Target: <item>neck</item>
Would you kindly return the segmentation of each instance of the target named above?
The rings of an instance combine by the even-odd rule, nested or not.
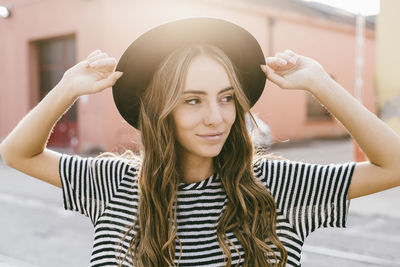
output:
[[[192,183],[199,182],[206,179],[212,175],[215,171],[213,163],[213,158],[207,158],[191,156],[184,155],[186,156],[181,157],[181,169],[182,181],[185,183]]]

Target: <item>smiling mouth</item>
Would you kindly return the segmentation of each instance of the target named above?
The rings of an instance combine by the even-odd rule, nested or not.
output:
[[[218,142],[222,140],[223,136],[224,133],[222,131],[221,133],[217,133],[202,135],[196,135],[202,138],[204,140],[214,142]]]
[[[200,134],[197,136],[204,137],[209,137],[222,136],[224,132],[220,132],[218,133],[213,133],[201,135]]]

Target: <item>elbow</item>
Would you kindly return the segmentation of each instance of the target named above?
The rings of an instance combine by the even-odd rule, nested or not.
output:
[[[400,186],[400,168],[396,168],[396,172],[395,170],[393,177],[395,178],[393,178],[395,181],[395,187],[396,187]]]
[[[0,156],[4,163],[9,166],[12,167],[14,166],[14,160],[13,162],[11,155],[13,154],[9,151],[8,151],[4,143],[0,143]]]
[[[393,169],[392,177],[395,182],[395,187],[396,187],[400,186],[400,166],[397,162],[397,164],[394,164]]]
[[[400,172],[399,175],[397,177],[397,187],[400,187]]]
[[[391,175],[391,180],[394,182],[392,187],[396,187],[400,186],[400,169],[399,167],[395,167],[394,170]]]

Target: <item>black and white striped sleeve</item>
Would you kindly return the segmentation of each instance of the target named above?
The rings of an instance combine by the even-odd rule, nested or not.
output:
[[[276,201],[277,207],[288,219],[301,239],[303,239],[312,232],[321,227],[345,227],[348,207],[347,195],[354,169],[356,163],[321,165],[283,160],[277,160],[263,159],[255,166],[255,174],[264,182]]]
[[[60,160],[59,170],[62,183],[62,187],[64,204],[64,208],[68,210],[78,211],[90,218],[93,224],[95,224],[107,205],[118,189],[118,187],[128,168],[128,164],[116,158],[85,158],[77,156],[71,156],[63,154]]]

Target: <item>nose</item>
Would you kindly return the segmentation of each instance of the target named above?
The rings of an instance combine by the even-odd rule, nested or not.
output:
[[[204,119],[204,123],[207,125],[217,125],[223,122],[223,115],[222,110],[219,104],[220,103],[215,102],[208,104],[207,110],[205,113]]]

